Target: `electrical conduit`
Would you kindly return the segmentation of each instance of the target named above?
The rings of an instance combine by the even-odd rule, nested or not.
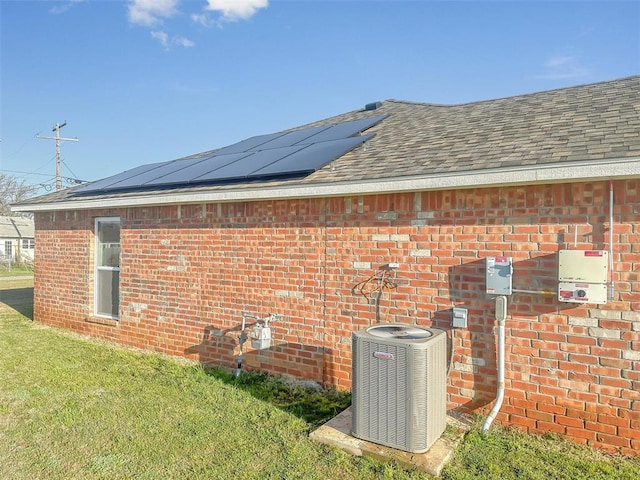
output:
[[[495,402],[482,427],[482,433],[486,433],[500,410],[503,402],[505,385],[504,379],[505,377],[505,331],[507,304],[507,300],[506,296],[498,296],[496,299],[496,318],[498,322],[498,329],[497,334],[498,338],[497,349],[497,393]]]
[[[614,199],[613,180],[610,180],[609,185],[609,254],[609,269],[610,281],[608,295],[609,300],[613,300],[615,296],[614,269],[613,248],[613,217]]]

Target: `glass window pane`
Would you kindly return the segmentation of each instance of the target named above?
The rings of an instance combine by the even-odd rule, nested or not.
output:
[[[100,243],[120,243],[120,224],[117,222],[98,222],[98,238]]]
[[[96,284],[95,314],[108,316],[114,318],[118,318],[119,300],[119,266],[121,249],[120,244],[120,224],[119,219],[113,218],[97,219],[96,226],[96,263],[97,265],[95,279]]]
[[[98,266],[119,267],[120,250],[120,226],[119,222],[109,221],[98,221],[98,249],[97,253],[98,257]]]
[[[104,244],[99,246],[98,259],[98,266],[119,267],[120,251],[120,244],[110,244],[104,245]]]
[[[96,314],[105,315],[113,317],[118,317],[119,296],[119,271],[115,270],[97,270],[97,287],[96,291],[97,295],[97,300],[96,304],[97,310]]]

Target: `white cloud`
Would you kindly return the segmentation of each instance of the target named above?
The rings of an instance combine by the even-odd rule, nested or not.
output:
[[[151,37],[155,39],[166,49],[168,49],[169,45],[169,37],[167,33],[162,31],[152,31],[151,33]]]
[[[76,4],[87,2],[89,0],[68,0],[65,2],[61,2],[61,4],[53,7],[48,11],[53,14],[60,14],[66,12]]]
[[[589,75],[589,69],[582,64],[578,56],[571,55],[556,55],[549,58],[544,65],[546,72],[536,77],[543,79],[568,79],[585,77]]]
[[[163,48],[167,50],[174,46],[186,48],[194,47],[195,43],[186,37],[167,33],[164,25],[170,20],[188,12],[180,12],[179,5],[186,9],[193,6],[195,2],[185,2],[181,4],[179,0],[128,0],[128,19],[131,24],[151,28],[151,36],[161,44]],[[193,22],[207,27],[218,25],[224,22],[250,19],[259,10],[268,6],[268,0],[205,0],[204,10],[199,13],[194,13],[190,15]],[[213,14],[218,14],[218,18],[212,18]]]
[[[173,43],[177,45],[185,48],[189,48],[195,46],[194,42],[184,37],[180,36],[174,36],[172,40],[173,40]]]
[[[173,46],[178,46],[186,48],[194,47],[195,43],[188,39],[184,37],[180,36],[174,36],[170,37],[167,33],[163,31],[156,30],[151,32],[151,37],[158,41],[165,50],[169,50]]]
[[[146,26],[154,26],[162,23],[164,19],[170,18],[178,13],[177,7],[179,0],[130,0],[128,7],[128,16],[130,23]]]
[[[216,12],[221,15],[218,22],[229,21],[247,20],[256,14],[258,10],[268,7],[269,3],[268,0],[207,0],[205,11]],[[217,22],[210,20],[206,14],[193,14],[192,18],[194,22],[209,26]]]
[[[209,17],[206,13],[200,13],[198,14],[192,14],[191,17],[194,23],[207,27],[213,26],[215,23]]]

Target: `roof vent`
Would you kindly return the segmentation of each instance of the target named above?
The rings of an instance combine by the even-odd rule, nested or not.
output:
[[[382,106],[382,102],[378,102],[380,101],[371,103],[365,105],[365,111],[368,111],[375,110]]]

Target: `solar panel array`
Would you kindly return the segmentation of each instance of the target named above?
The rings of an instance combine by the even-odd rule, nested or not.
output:
[[[74,193],[93,193],[179,186],[296,176],[312,173],[370,139],[374,135],[360,135],[360,133],[382,121],[386,116],[375,116],[362,119],[266,135],[255,136],[206,155],[144,165],[132,169],[78,188]]]

